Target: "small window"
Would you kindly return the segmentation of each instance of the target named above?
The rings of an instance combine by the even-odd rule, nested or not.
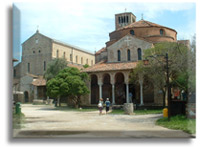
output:
[[[36,38],[35,43],[38,44],[39,40],[37,39]]]
[[[130,34],[133,35],[135,35],[134,30],[130,30]]]
[[[35,51],[32,52],[35,53]]]
[[[27,70],[29,74],[30,70],[30,63],[28,63],[27,68],[29,70]]]
[[[88,64],[88,59],[86,59],[86,64]]]
[[[63,57],[65,60],[66,56],[65,51],[63,54]]]
[[[83,64],[83,57],[81,57],[81,64]]]
[[[118,22],[120,25],[121,21],[120,17],[118,17],[118,18]]]
[[[130,49],[128,49],[127,52],[127,60],[130,61],[131,60]]]
[[[128,17],[127,15],[126,20],[127,18],[127,24],[129,22]]]
[[[59,55],[59,50],[57,50],[56,56],[58,59]]]
[[[70,61],[72,61],[72,54],[70,54]]]
[[[138,48],[138,60],[142,60],[142,52],[141,48]]]
[[[160,29],[160,35],[163,35],[164,34],[164,30],[162,29]]]
[[[76,56],[76,63],[78,63],[78,56]]]
[[[39,54],[41,52],[39,49]]]
[[[116,51],[118,52],[118,61],[121,61],[121,54],[120,50]]]

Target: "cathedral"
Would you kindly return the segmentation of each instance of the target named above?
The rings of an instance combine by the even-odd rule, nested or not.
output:
[[[23,93],[22,102],[30,102],[34,99],[46,99],[46,82],[42,76],[46,69],[47,64],[54,58],[64,58],[68,62],[68,66],[76,67],[80,69],[85,64],[89,64],[88,68],[81,70],[89,74],[90,78],[88,85],[90,91],[89,95],[85,96],[82,103],[85,105],[97,104],[100,97],[104,99],[109,98],[112,104],[121,105],[128,102],[133,102],[134,104],[147,105],[162,105],[162,94],[160,90],[156,88],[151,84],[145,81],[141,77],[138,81],[138,85],[129,84],[129,80],[130,72],[133,71],[136,66],[138,61],[142,60],[144,50],[154,47],[155,44],[161,42],[179,42],[189,47],[189,40],[177,40],[177,34],[176,30],[147,21],[143,19],[136,21],[136,16],[130,12],[124,12],[126,13],[115,14],[115,30],[109,34],[109,41],[105,43],[107,45],[93,54],[75,46],[64,43],[48,37],[42,34],[38,31],[23,43],[22,44],[22,59],[20,63],[14,67],[14,90],[16,90]]]
[[[84,70],[86,72],[90,75],[91,80],[89,86],[91,94],[90,93],[89,100],[90,104],[97,104],[100,97],[104,99],[109,98],[112,104],[121,105],[124,103],[128,103],[132,102],[136,104],[145,105],[162,105],[162,99],[161,90],[154,88],[153,84],[148,84],[141,78],[138,85],[129,84],[129,76],[131,71],[133,71],[136,66],[138,61],[143,59],[142,58],[144,50],[154,47],[155,44],[161,42],[180,42],[188,46],[190,41],[186,40],[177,41],[177,34],[176,30],[147,21],[143,19],[136,21],[136,17],[133,13],[129,12],[117,14],[115,16],[115,30],[109,34],[110,40],[105,43],[107,45],[95,53],[95,60],[96,64]]]

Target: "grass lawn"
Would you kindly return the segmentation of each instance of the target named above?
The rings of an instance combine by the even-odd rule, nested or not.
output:
[[[139,115],[152,114],[162,114],[162,109],[158,110],[134,110],[135,115]],[[113,111],[109,114],[124,114],[124,110],[116,109],[115,110],[111,110]]]
[[[171,117],[169,122],[168,123],[168,118],[161,118],[156,121],[156,124],[167,128],[172,129],[182,130],[186,132],[191,134],[195,134],[196,132],[196,120],[194,119],[188,119],[184,116],[178,115],[177,116]]]

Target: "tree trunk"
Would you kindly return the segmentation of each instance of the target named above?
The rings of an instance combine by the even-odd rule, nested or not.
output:
[[[58,100],[59,107],[61,107],[60,97],[59,95]]]

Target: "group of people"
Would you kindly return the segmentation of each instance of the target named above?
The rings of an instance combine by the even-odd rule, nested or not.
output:
[[[102,97],[99,101],[98,105],[99,111],[99,115],[102,115],[102,111],[104,106],[103,98]],[[111,103],[110,102],[108,97],[105,102],[106,111],[106,115],[108,113],[110,106]]]

